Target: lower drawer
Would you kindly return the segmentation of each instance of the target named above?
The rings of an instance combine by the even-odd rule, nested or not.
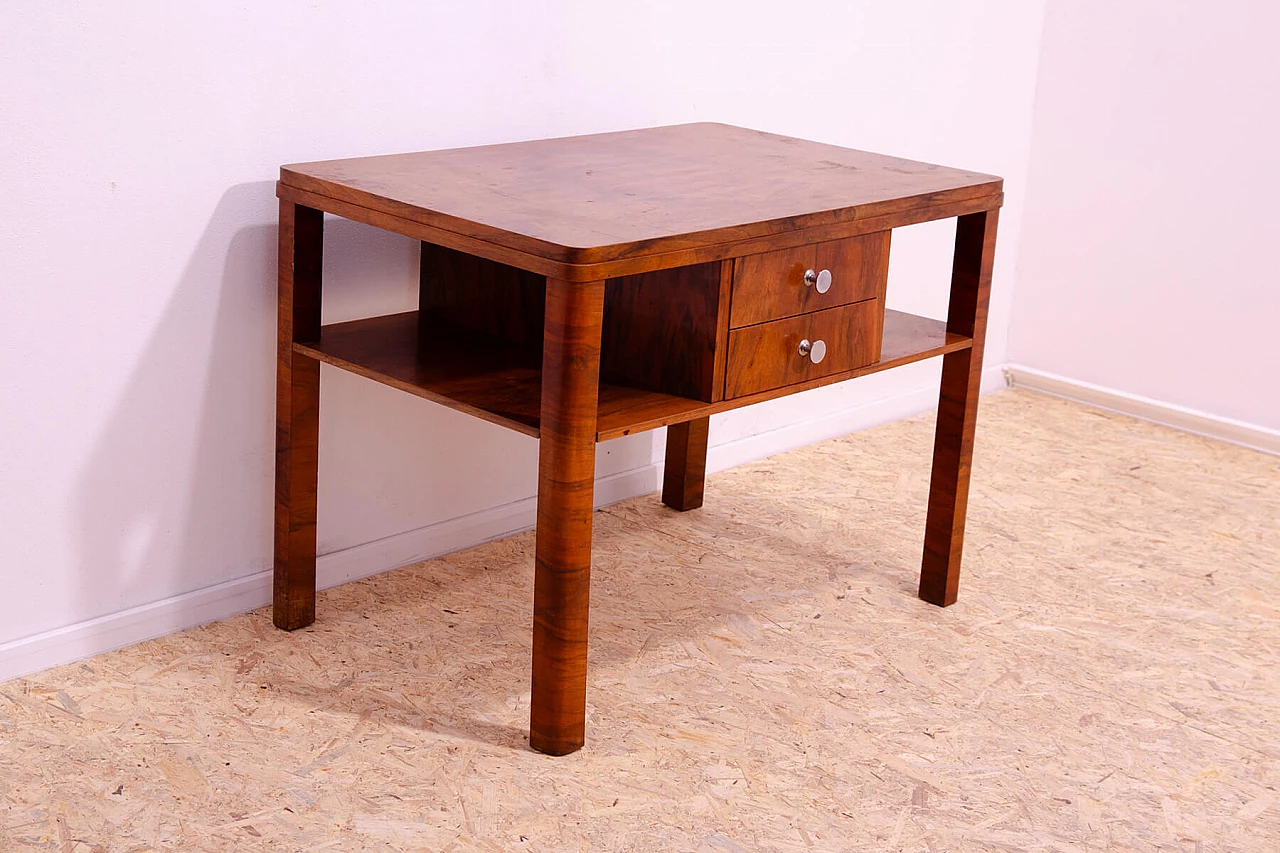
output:
[[[883,302],[873,299],[731,331],[729,340],[725,398],[729,399],[770,390],[868,365],[879,359],[883,324]]]

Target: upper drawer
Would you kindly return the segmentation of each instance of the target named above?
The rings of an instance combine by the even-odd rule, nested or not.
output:
[[[734,279],[730,315],[730,327],[737,328],[882,296],[887,278],[890,232],[885,231],[834,241],[741,257],[734,261]],[[819,292],[828,283],[824,271],[829,274],[829,287]],[[806,272],[812,273],[806,282]]]

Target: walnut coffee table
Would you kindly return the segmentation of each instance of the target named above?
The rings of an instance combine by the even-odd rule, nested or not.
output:
[[[316,501],[320,362],[325,362],[540,439],[533,630],[531,746],[545,753],[566,754],[583,746],[595,443],[646,430],[668,426],[662,502],[680,511],[701,506],[710,414],[943,355],[943,367],[919,595],[940,606],[956,600],[993,255],[1003,181],[995,177],[716,124],[694,124],[608,134],[284,166],[280,177],[279,284],[274,623],[291,631],[315,619]],[[325,212],[422,240],[419,311],[321,326],[322,217]],[[885,310],[890,231],[897,226],[958,216],[947,322]]]

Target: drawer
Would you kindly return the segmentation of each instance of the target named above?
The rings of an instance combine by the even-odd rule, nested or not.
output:
[[[883,231],[866,235],[742,257],[735,260],[729,327],[737,328],[870,299],[882,298],[887,279],[890,231]],[[822,280],[806,282],[806,275],[809,271]],[[827,283],[823,271],[829,274],[830,282],[824,293],[818,291]]]
[[[879,360],[883,325],[883,303],[879,298],[730,331],[726,375],[726,400],[847,371]],[[810,355],[801,354],[801,343],[807,340],[815,352],[820,343],[825,352],[820,362],[815,363]]]

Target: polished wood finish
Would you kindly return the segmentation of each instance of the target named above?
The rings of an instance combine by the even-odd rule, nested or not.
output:
[[[1001,179],[992,176],[718,124],[703,123],[548,140],[290,165],[281,168],[281,184],[340,202],[566,266],[582,266],[663,254],[753,238],[765,238],[983,198],[988,206],[1001,192]],[[602,279],[632,273],[602,269]]]
[[[703,417],[695,420],[671,425],[667,431],[662,498],[663,503],[676,510],[685,511],[701,507],[704,501],[704,488],[710,417]]]
[[[861,302],[735,330],[731,332],[725,397],[730,399],[794,384],[811,379],[844,372],[874,363],[879,357],[882,312],[878,299]],[[810,358],[799,353],[799,345],[803,339],[826,342],[826,356],[820,363],[813,363]]]
[[[890,369],[896,367],[966,349],[971,346],[971,339],[947,332],[945,322],[888,309],[884,315],[884,327],[880,360],[862,367],[742,396],[706,406],[700,412],[714,414]]]
[[[324,326],[318,340],[295,346],[300,353],[530,436],[539,436],[542,384],[540,360],[525,348],[473,332],[445,326],[429,326],[423,334],[418,312],[407,312]],[[649,429],[692,417],[706,405],[700,401],[603,382],[599,391],[600,440]]]
[[[935,356],[945,359],[920,595],[939,604],[955,600],[996,216],[1003,197],[1000,178],[719,125],[702,124],[488,147],[285,166],[280,172],[281,240],[275,619],[284,628],[300,627],[314,619],[315,489],[319,362],[326,362],[540,439],[530,745],[549,754],[569,753],[583,744],[595,443],[644,430],[669,426],[662,500],[680,511],[702,505],[710,415]],[[423,240],[419,311],[319,327],[321,211]],[[891,228],[960,216],[948,323],[884,310]],[[833,290],[819,295],[788,275],[832,268]],[[815,366],[797,352],[802,336],[827,343],[827,359]]]
[[[429,243],[421,245],[419,317],[425,328],[448,327],[479,332],[508,343],[523,345],[530,349],[535,360],[539,356],[542,342],[545,287],[545,277],[524,270]]]
[[[607,282],[604,309],[602,374],[607,382],[711,402],[713,398],[721,281],[721,263],[715,262],[612,279]]]
[[[971,338],[971,347],[944,356],[919,592],[920,598],[942,607],[955,603],[957,596],[982,367],[985,332],[999,211],[980,213],[958,219],[947,327],[948,333]]]
[[[324,326],[317,340],[296,345],[298,351],[319,360],[531,436],[537,436],[540,411],[540,358],[527,349],[471,330],[421,323],[419,311],[376,317]]]
[[[880,297],[887,279],[888,266],[889,232],[876,233],[796,248],[747,256],[736,260],[730,326],[736,328]],[[824,269],[831,271],[833,281],[827,293],[819,293],[816,287],[805,283],[805,272],[811,270],[817,272]]]
[[[724,399],[725,376],[727,371],[728,343],[730,331],[731,299],[735,262],[721,262],[721,275],[717,313],[716,351],[713,369],[713,401],[720,401]]]
[[[729,327],[734,328],[789,317],[810,310],[836,306],[852,300],[838,301],[838,294],[832,294],[828,304],[821,305],[822,300],[813,288],[806,286],[804,279],[806,271],[814,268],[816,253],[814,244],[799,247],[749,255],[734,261],[734,280]],[[814,304],[809,306],[811,296]]]
[[[541,377],[539,366],[524,349],[487,339],[477,353],[467,349],[476,345],[475,334],[439,326],[421,339],[418,312],[406,312],[323,326],[317,340],[294,345],[304,355],[537,438],[541,404]],[[970,338],[947,334],[944,322],[892,310],[886,311],[881,360],[869,365],[734,399],[709,403],[602,382],[600,386],[597,441],[605,441],[911,363],[969,347]],[[470,359],[457,358],[460,352],[471,352]]]
[[[312,207],[385,230],[466,252],[541,274],[576,282],[584,282],[739,257],[744,255],[832,240],[998,208],[1003,202],[1003,192],[934,204],[925,201],[920,207],[910,207],[870,218],[844,220],[812,226],[803,230],[756,236],[745,236],[722,243],[690,246],[669,251],[589,264],[568,264],[510,248],[378,210],[368,208],[278,182],[276,195],[281,199]]]
[[[323,213],[281,200],[279,218],[275,500],[274,529],[273,619],[277,627],[291,631],[311,624],[315,618],[315,591],[319,386],[319,361],[294,349],[294,343],[319,337],[320,323]]]
[[[575,284],[549,279],[547,283],[545,343],[543,354],[535,574],[530,746],[553,756],[569,753],[584,745],[585,730],[588,621],[597,406],[604,293],[604,283]]]

